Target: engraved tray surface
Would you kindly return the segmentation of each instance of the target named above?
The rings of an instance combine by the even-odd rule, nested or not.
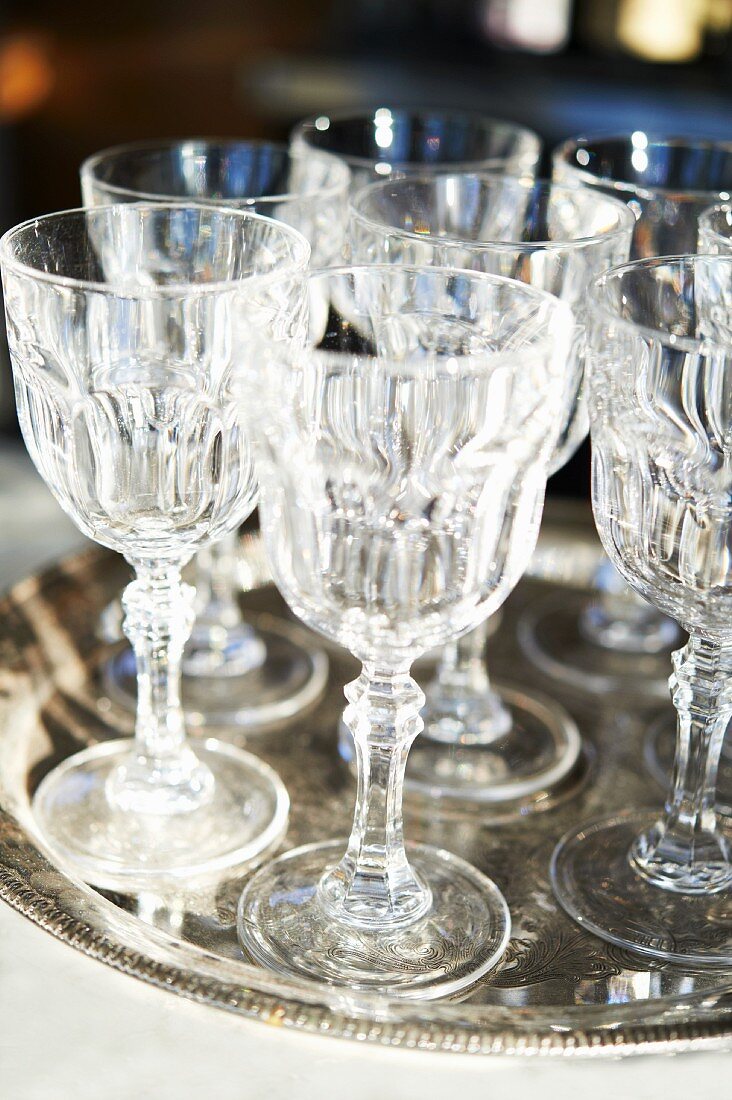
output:
[[[400,1047],[468,1053],[575,1055],[687,1050],[732,1045],[732,971],[686,971],[611,948],[578,928],[555,906],[548,881],[548,861],[556,840],[574,823],[630,806],[659,805],[660,792],[642,768],[641,738],[651,710],[623,709],[623,699],[583,700],[545,682],[521,659],[515,641],[515,619],[520,607],[546,589],[546,581],[525,580],[506,605],[500,629],[490,644],[491,670],[558,695],[577,720],[589,748],[581,769],[554,798],[540,799],[533,814],[477,809],[441,814],[438,803],[407,802],[407,838],[452,849],[491,875],[506,895],[513,918],[513,935],[504,961],[460,1002],[400,1002],[314,983],[287,981],[246,962],[235,938],[235,907],[244,878],[232,879],[195,893],[132,897],[102,895],[71,878],[44,855],[29,810],[29,797],[51,766],[88,743],[131,731],[131,720],[104,697],[99,668],[113,650],[97,637],[98,616],[129,577],[122,560],[97,550],[82,553],[12,588],[0,607],[0,896],[44,929],[79,950],[125,972],[180,995],[274,1025]],[[290,791],[293,811],[284,848],[348,833],[354,798],[354,780],[336,753],[336,724],[343,705],[342,686],[358,669],[348,655],[330,652],[331,671],[326,695],[315,708],[282,730],[250,736],[246,744],[278,770]],[[254,616],[288,613],[274,588],[264,584],[263,556],[255,535],[244,542],[243,574],[256,586],[243,600]],[[555,531],[557,553],[552,552],[551,526],[545,528],[537,561],[545,563],[552,584],[568,582],[573,527],[562,521]],[[576,524],[577,576],[590,567],[593,543]]]

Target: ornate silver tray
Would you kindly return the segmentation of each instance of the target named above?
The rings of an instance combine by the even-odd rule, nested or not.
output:
[[[235,907],[244,879],[224,880],[205,892],[133,897],[103,895],[68,877],[45,856],[28,807],[31,794],[51,766],[82,746],[130,730],[130,719],[103,695],[101,668],[113,650],[96,634],[99,614],[126,581],[125,565],[112,555],[91,550],[18,584],[0,603],[0,896],[46,931],[108,965],[185,997],[276,1026],[394,1046],[472,1054],[575,1055],[687,1050],[732,1044],[732,972],[690,971],[647,961],[607,946],[578,928],[555,906],[548,882],[548,862],[554,843],[573,822],[633,805],[657,805],[660,791],[642,767],[642,734],[651,711],[625,710],[622,698],[583,701],[563,691],[562,700],[576,717],[588,745],[582,766],[553,797],[539,798],[532,813],[469,811],[442,816],[436,802],[408,804],[407,837],[452,849],[492,875],[507,897],[513,917],[513,937],[503,964],[459,1003],[398,1002],[311,983],[294,984],[265,972],[244,960],[235,935]],[[352,777],[336,753],[336,725],[343,703],[341,687],[356,671],[348,656],[333,651],[327,692],[318,705],[285,729],[249,737],[248,745],[278,770],[292,794],[292,813],[286,847],[348,832],[354,797]],[[550,580],[526,579],[506,606],[500,630],[489,646],[495,673],[558,693],[521,659],[515,640],[515,621],[522,606],[551,584],[588,581],[598,552],[584,517],[557,511],[545,529],[533,569]],[[275,589],[265,584],[266,570],[256,536],[244,541],[242,573],[252,587],[244,602],[254,615],[287,614]]]

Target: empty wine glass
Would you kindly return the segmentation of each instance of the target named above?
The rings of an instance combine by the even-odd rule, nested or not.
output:
[[[638,131],[625,135],[573,138],[561,144],[553,154],[553,175],[558,181],[585,186],[625,200],[637,217],[630,258],[695,253],[699,214],[713,202],[728,198],[732,183],[732,144],[653,135]],[[637,596],[623,581],[606,560],[597,572],[595,597],[590,600],[581,593],[547,597],[529,609],[520,632],[525,653],[548,675],[591,691],[636,691],[646,698],[650,694],[667,699],[666,680],[670,650],[681,639],[677,626]]]
[[[144,142],[103,150],[85,161],[81,169],[82,193],[87,206],[121,202],[177,200],[246,209],[292,225],[310,241],[314,263],[325,266],[340,256],[344,241],[349,175],[344,163],[326,154],[293,155],[287,147],[267,142],[199,139],[162,142]],[[243,616],[238,603],[238,537],[235,531],[204,550],[196,561],[197,618],[183,658],[182,692],[187,721],[192,726],[258,729],[290,717],[319,698],[327,679],[327,660],[323,651],[308,642],[300,628],[268,617],[266,625],[253,626]],[[106,685],[111,696],[124,705],[134,706],[136,680],[133,653],[125,647],[107,666]]]
[[[40,834],[58,860],[88,882],[112,889],[144,889],[161,880],[192,880],[258,859],[279,840],[287,827],[288,799],[281,781],[269,767],[232,746],[208,739],[192,748],[186,739],[179,695],[180,660],[193,621],[192,589],[181,582],[180,570],[199,546],[236,528],[254,508],[256,493],[253,463],[239,392],[233,398],[232,377],[255,327],[272,327],[297,304],[298,280],[310,255],[307,243],[295,230],[256,215],[214,208],[165,204],[116,206],[54,214],[22,224],[3,236],[0,252],[8,332],[20,424],[32,460],[59,502],[87,537],[122,554],[136,572],[123,597],[124,628],[138,659],[138,704],[135,740],[108,740],[69,757],[45,777],[34,795],[33,810]]]
[[[585,295],[587,284],[595,275],[627,259],[635,218],[622,202],[580,188],[501,175],[449,174],[384,181],[368,186],[352,200],[350,237],[353,259],[359,262],[418,263],[484,271],[521,280],[565,300],[573,309],[576,327],[565,370],[568,398],[549,472],[555,472],[570,458],[588,430],[583,380]],[[560,704],[530,689],[490,683],[484,659],[486,623],[447,646],[434,680],[428,685],[424,735],[411,758],[406,785],[430,794],[491,803],[519,800],[523,808],[537,804],[532,798],[560,784],[577,762],[581,740],[575,722]]]
[[[664,812],[624,810],[607,819],[575,828],[561,841],[553,857],[552,876],[556,895],[571,917],[607,941],[665,960],[695,964],[732,964],[732,925],[730,921],[732,863],[715,804],[715,784],[722,742],[732,711],[732,570],[728,551],[732,532],[732,477],[729,458],[732,439],[732,258],[689,256],[638,261],[608,273],[590,291],[590,408],[593,450],[593,508],[604,548],[628,582],[689,632],[689,643],[673,655],[672,696],[677,712],[677,749],[673,776]]]
[[[510,923],[504,899],[493,882],[451,853],[424,846],[404,847],[401,802],[408,747],[420,730],[424,696],[409,673],[415,656],[477,625],[504,600],[526,567],[537,536],[549,457],[563,413],[566,346],[571,320],[567,306],[525,284],[477,273],[430,268],[373,265],[309,275],[309,333],[258,346],[247,367],[246,391],[253,387],[262,526],[275,581],[291,607],[305,622],[348,649],[362,662],[362,674],[345,689],[358,766],[357,802],[351,839],[308,845],[273,862],[250,879],[240,902],[238,928],[243,947],[259,962],[281,973],[424,999],[453,993],[472,983],[502,956]]]
[[[446,170],[463,171],[500,170],[516,175],[534,175],[541,152],[541,141],[535,133],[514,123],[495,119],[478,112],[449,109],[431,110],[381,107],[369,112],[323,114],[300,122],[293,131],[290,144],[294,150],[323,151],[337,155],[350,168],[353,193],[378,178]]]
[[[673,767],[675,741],[673,725],[665,713],[651,723],[646,739],[644,753],[646,763],[650,772],[661,785],[666,786]],[[702,213],[699,219],[698,251],[703,254],[716,255],[732,255],[732,208],[728,205],[716,205]],[[732,818],[732,740],[728,736],[723,743],[717,782],[717,812]]]

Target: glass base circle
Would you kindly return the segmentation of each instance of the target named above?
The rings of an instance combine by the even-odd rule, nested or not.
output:
[[[519,620],[517,631],[520,645],[526,656],[547,676],[576,690],[596,694],[623,692],[668,699],[668,679],[672,672],[671,653],[683,643],[676,635],[673,646],[654,653],[629,652],[593,643],[581,629],[581,617],[591,597],[585,591],[563,591],[543,597],[527,608]]]
[[[241,675],[182,675],[181,680],[182,698],[187,726],[191,731],[236,728],[250,732],[275,726],[289,719],[316,703],[325,689],[328,673],[328,660],[314,638],[296,625],[267,615],[260,615],[250,620],[264,646],[265,656],[262,663]],[[126,646],[108,662],[103,673],[104,689],[114,702],[130,712],[135,712],[137,699],[136,666],[133,651]]]
[[[580,630],[588,641],[605,649],[636,654],[652,654],[668,650],[679,643],[679,627],[671,620],[657,612],[634,622],[626,622],[607,614],[604,607],[599,602],[587,606],[580,619]]]
[[[135,893],[178,882],[187,887],[202,884],[226,870],[257,865],[279,844],[288,826],[289,800],[284,784],[270,767],[241,749],[209,739],[195,746],[196,757],[213,773],[213,792],[206,802],[194,810],[174,813],[137,813],[119,809],[107,796],[107,780],[133,755],[133,740],[117,740],[97,745],[69,757],[44,778],[33,797],[32,810],[40,838],[55,859],[84,881],[99,888]]]
[[[575,722],[562,706],[540,695],[496,682],[494,686],[513,721],[508,734],[488,744],[452,745],[430,739],[428,726],[412,747],[407,766],[405,789],[435,798],[492,805],[527,799],[540,793],[551,791],[562,783],[577,764],[581,750],[581,737]]]
[[[676,744],[676,723],[674,713],[661,715],[651,723],[647,731],[644,744],[644,760],[648,771],[656,781],[664,790],[668,789],[672,773]],[[732,738],[728,733],[722,746],[717,777],[717,787],[716,810],[723,816],[732,817]]]
[[[222,628],[220,624],[210,626],[197,620],[186,645],[182,663],[182,675],[193,679],[211,677],[218,679],[243,677],[261,666],[266,658],[266,648],[263,641],[243,620],[228,628]]]
[[[324,873],[339,863],[348,841],[339,840],[297,848],[263,867],[248,883],[239,902],[237,928],[241,945],[254,960],[268,969],[294,979],[306,978],[333,985],[400,998],[430,999],[452,996],[473,985],[500,961],[510,937],[510,919],[506,902],[495,884],[471,865],[448,852],[421,845],[406,846],[413,869],[432,894],[432,905],[427,914],[411,924],[369,931],[337,921],[319,900],[318,885]]]
[[[620,814],[571,831],[558,844],[552,857],[550,873],[555,896],[569,916],[589,932],[612,944],[652,958],[689,966],[732,966],[732,888],[707,894],[684,894],[660,888],[643,878],[629,863],[629,853],[637,834],[652,827],[659,816],[658,812],[639,811]]]

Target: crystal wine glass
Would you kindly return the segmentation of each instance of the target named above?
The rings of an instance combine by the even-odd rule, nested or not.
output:
[[[381,107],[366,113],[323,114],[300,122],[293,131],[290,144],[294,150],[319,150],[337,155],[350,168],[353,193],[376,179],[417,172],[501,170],[515,175],[534,175],[541,152],[541,141],[535,133],[514,123],[495,119],[477,112],[452,109],[426,110]]]
[[[553,175],[558,181],[575,183],[625,200],[637,217],[630,258],[695,253],[699,214],[712,203],[728,197],[732,184],[732,144],[652,135],[638,130],[628,135],[572,138],[559,146],[553,155]],[[678,627],[630,590],[606,560],[596,575],[596,595],[590,601],[581,593],[547,597],[529,610],[520,632],[524,651],[547,675],[593,692],[620,691],[667,698],[666,679],[670,650],[680,639]]]
[[[348,166],[351,177],[351,193],[355,194],[366,184],[387,178],[452,170],[475,171],[488,170],[505,172],[530,178],[535,174],[541,153],[541,141],[537,135],[524,127],[477,112],[451,108],[426,110],[380,107],[370,111],[323,114],[300,122],[291,134],[291,148],[302,153],[327,152],[338,157]],[[352,759],[352,739],[342,720],[339,726],[339,749],[346,760]],[[494,629],[500,618],[497,614],[485,630]],[[428,661],[437,655],[429,653]]]
[[[401,802],[406,753],[422,726],[423,694],[409,673],[415,656],[474,627],[503,601],[527,565],[538,531],[548,463],[566,398],[564,367],[571,317],[565,304],[524,284],[479,273],[432,268],[373,265],[310,274],[308,335],[257,346],[246,376],[247,393],[253,386],[262,526],[275,581],[289,604],[305,622],[348,649],[362,662],[362,674],[345,689],[358,763],[358,796],[351,838],[291,850],[251,878],[240,901],[238,927],[243,946],[257,961],[281,973],[410,997],[429,998],[453,993],[472,983],[498,961],[506,945],[510,918],[496,885],[453,854],[424,846],[404,847]]]
[[[635,217],[622,202],[583,189],[503,175],[449,174],[382,181],[364,188],[351,202],[350,245],[355,261],[438,265],[475,270],[516,278],[562,298],[573,310],[576,328],[565,370],[569,399],[550,469],[553,473],[569,459],[588,430],[583,380],[585,295],[588,281],[609,267],[627,260]],[[515,801],[524,809],[537,805],[536,797],[557,786],[573,768],[580,751],[580,735],[572,718],[558,703],[530,689],[490,683],[484,659],[486,623],[446,646],[435,679],[428,685],[424,735],[411,757],[406,785],[427,794],[492,803]]]
[[[552,877],[557,898],[572,917],[605,940],[657,958],[694,965],[732,963],[732,926],[729,919],[732,879],[729,845],[715,807],[715,784],[722,742],[732,711],[732,571],[728,549],[732,535],[732,477],[729,458],[732,439],[732,258],[687,256],[637,261],[606,274],[590,291],[590,407],[593,449],[593,509],[604,548],[630,585],[688,631],[688,645],[673,654],[672,696],[677,712],[677,758],[664,812],[622,810],[608,819],[579,826],[564,837],[553,856]]]
[[[136,572],[123,597],[124,628],[138,659],[138,703],[135,739],[105,741],[68,758],[43,778],[32,804],[40,834],[57,858],[87,882],[111,889],[146,889],[161,880],[193,880],[258,859],[282,837],[287,824],[288,798],[275,772],[245,752],[210,739],[191,747],[186,739],[179,695],[180,660],[192,623],[192,589],[181,582],[180,570],[198,547],[235,529],[254,508],[256,494],[253,461],[238,389],[234,400],[232,376],[256,327],[271,327],[297,303],[298,279],[308,262],[308,243],[293,229],[248,213],[176,204],[115,206],[54,214],[22,224],[3,237],[0,252],[9,342],[21,428],[32,460],[57,499],[86,536],[122,554]]]
[[[650,772],[662,786],[666,786],[673,767],[675,738],[673,728],[667,715],[663,713],[649,726],[644,753],[646,762]],[[710,208],[702,213],[699,219],[698,252],[703,254],[732,256],[732,206],[721,204]],[[732,740],[728,736],[724,741],[720,761],[717,785],[717,812],[732,818]]]
[[[296,227],[310,241],[313,261],[320,267],[340,258],[345,233],[349,172],[342,162],[328,154],[293,155],[285,146],[259,141],[185,140],[164,142],[144,142],[103,150],[85,161],[81,169],[82,193],[87,206],[121,202],[176,200],[229,206],[262,214]],[[203,550],[196,560],[197,615],[183,659],[182,696],[189,726],[261,729],[288,718],[314,702],[322,692],[327,678],[327,660],[323,651],[315,646],[298,627],[267,617],[266,624],[251,625],[241,613],[238,598],[238,538],[235,531]],[[108,664],[106,682],[110,694],[121,704],[134,708],[136,679],[133,653],[125,647]]]

